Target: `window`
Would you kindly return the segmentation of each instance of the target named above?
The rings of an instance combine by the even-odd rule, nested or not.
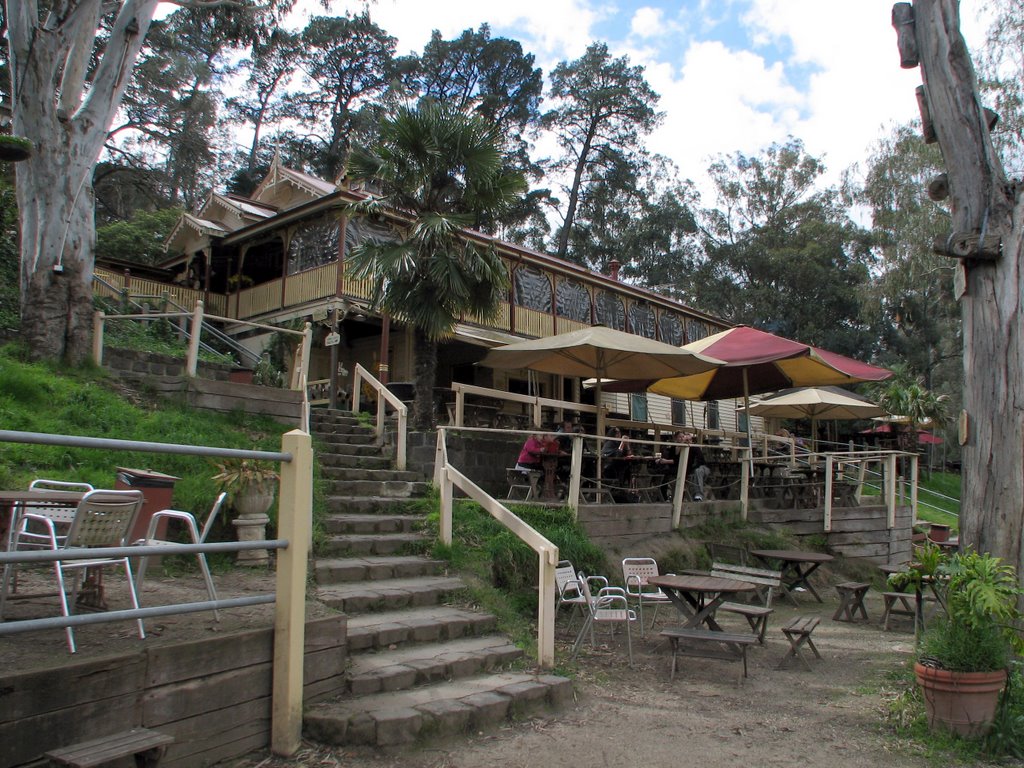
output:
[[[649,421],[647,394],[645,393],[630,393],[630,419],[634,421]]]
[[[714,401],[707,403],[705,415],[706,427],[708,429],[720,429],[719,410],[719,403]]]
[[[550,313],[552,309],[552,292],[550,279],[544,274],[538,270],[526,267],[515,270],[514,285],[514,297],[516,305],[544,313]]]
[[[672,399],[671,404],[671,420],[674,425],[686,426],[686,416],[685,401],[676,399]]]
[[[589,293],[581,283],[560,278],[557,283],[556,294],[556,314],[560,317],[587,324],[591,324],[591,303]]]

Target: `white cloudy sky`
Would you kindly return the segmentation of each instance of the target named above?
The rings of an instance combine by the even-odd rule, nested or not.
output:
[[[673,158],[684,177],[692,178],[706,191],[704,172],[712,156],[739,151],[749,154],[791,135],[802,139],[811,153],[826,160],[830,182],[846,167],[865,158],[869,147],[891,124],[912,119],[918,114],[913,90],[920,82],[919,70],[900,70],[890,15],[893,0],[517,0],[377,0],[369,6],[372,18],[399,41],[399,54],[421,50],[434,28],[447,39],[487,21],[494,35],[518,39],[547,73],[560,61],[579,57],[594,39],[607,42],[613,55],[628,55],[632,63],[643,64],[649,82],[660,95],[664,122],[649,139],[649,148]],[[981,40],[981,27],[974,17],[976,3],[964,2],[961,13],[968,43]],[[333,9],[359,11],[365,6],[360,0],[338,0]],[[306,14],[324,12],[310,0]]]

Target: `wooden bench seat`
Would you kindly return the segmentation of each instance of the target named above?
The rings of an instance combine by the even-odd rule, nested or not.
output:
[[[810,665],[801,651],[801,647],[806,644],[813,652],[816,658],[822,658],[811,638],[813,632],[820,622],[820,617],[803,617],[797,616],[780,629],[790,642],[790,649],[777,666],[781,669],[790,658],[799,658],[807,668],[811,669]]]
[[[764,569],[719,562],[713,562],[711,576],[744,581],[758,585],[757,597],[764,605],[750,604],[730,601],[721,604],[717,610],[741,615],[746,619],[760,644],[764,645],[768,619],[774,610],[771,606],[774,591],[781,587],[781,571]]]
[[[748,676],[746,652],[747,647],[758,642],[757,636],[752,635],[721,632],[698,628],[680,627],[667,627],[660,634],[669,640],[672,650],[672,661],[670,679],[674,679],[677,663],[677,655],[742,661],[742,671],[739,682]]]
[[[175,738],[160,732],[143,728],[133,729],[49,751],[43,755],[56,765],[78,768],[90,768],[103,765],[127,757],[133,757],[137,768],[156,768],[167,746],[173,742]]]

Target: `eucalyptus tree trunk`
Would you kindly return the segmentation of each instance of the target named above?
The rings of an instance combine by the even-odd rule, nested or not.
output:
[[[1024,344],[1020,301],[1024,291],[1022,264],[1024,208],[1018,197],[1019,186],[1010,185],[991,142],[987,121],[978,97],[973,65],[959,29],[958,0],[914,0],[914,29],[928,109],[947,169],[952,215],[952,233],[1001,240],[1001,253],[975,253],[961,261],[964,383],[963,485],[962,489],[961,544],[1003,558],[1023,572],[1022,531],[1024,527]]]
[[[112,11],[99,0],[67,0],[42,17],[36,0],[6,2],[14,133],[31,139],[36,147],[32,158],[17,165],[16,196],[18,202],[21,248],[21,307],[23,332],[33,359],[65,359],[74,363],[84,360],[90,351],[92,279],[95,235],[92,175],[112,120],[120,104],[158,0],[123,0],[100,54],[93,51],[101,11]],[[85,88],[86,73],[91,75],[88,92]]]

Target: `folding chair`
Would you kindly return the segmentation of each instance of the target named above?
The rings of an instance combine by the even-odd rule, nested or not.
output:
[[[577,574],[571,562],[567,560],[561,560],[557,565],[555,571],[556,601],[556,615],[564,605],[570,608],[570,620],[567,629],[571,628],[573,618],[577,612],[583,614],[586,602],[579,583]]]
[[[22,521],[19,511],[15,511],[17,517],[9,532],[9,549],[16,528],[20,528],[20,549],[50,548],[49,531],[44,526],[27,519]],[[53,522],[58,542],[63,541],[72,522],[77,508],[75,504],[62,505],[57,504],[42,506],[32,506],[31,511],[34,516],[48,518]],[[30,483],[29,490],[41,492],[50,491],[66,491],[86,493],[95,490],[91,484],[82,482],[71,482],[39,478]]]
[[[641,632],[641,637],[645,637],[645,627],[643,615],[643,605],[653,605],[655,609],[652,619],[652,629],[656,620],[658,607],[671,602],[668,596],[659,588],[648,585],[648,579],[659,575],[658,565],[653,558],[624,558],[622,562],[622,570],[627,598],[636,604],[638,608]]]
[[[97,547],[119,547],[124,545],[144,500],[141,491],[123,491],[95,490],[85,494],[79,503],[69,530],[63,541],[59,541],[54,522],[48,517],[25,511],[22,516],[31,522],[40,524],[46,529],[49,540],[47,549],[57,551]],[[71,612],[65,587],[64,570],[76,571],[72,584],[72,605],[78,595],[78,571],[110,565],[122,565],[125,569],[132,607],[138,609],[139,605],[128,557],[98,557],[85,560],[54,560],[54,569],[63,616],[70,616]],[[0,616],[2,616],[11,574],[17,564],[7,564],[4,569],[2,588],[0,588]],[[76,652],[73,629],[67,626],[65,630],[70,652]],[[145,634],[142,619],[136,619],[140,639],[145,639]],[[21,528],[14,535],[13,548],[19,549]]]
[[[206,518],[201,533],[198,529],[195,517],[190,513],[184,511],[169,509],[156,512],[151,518],[145,538],[135,541],[132,545],[158,546],[170,549],[181,546],[180,542],[156,537],[161,520],[177,520],[184,523],[193,544],[201,544],[205,542],[227,496],[227,492],[221,492]],[[205,554],[200,552],[196,555],[206,586],[210,601],[217,601],[216,592]],[[135,579],[136,590],[141,591],[148,563],[149,557],[144,556],[139,559],[138,570]],[[214,618],[219,621],[218,613],[214,609]]]
[[[592,646],[594,642],[594,624],[611,624],[614,635],[614,624],[625,623],[626,630],[629,666],[633,667],[630,624],[637,619],[636,613],[629,608],[625,592],[622,588],[606,586],[600,588],[596,595],[592,593],[589,582],[593,579],[605,580],[601,577],[587,577],[581,572],[578,579],[588,610],[585,622],[574,644],[571,658],[575,658],[589,630]]]

